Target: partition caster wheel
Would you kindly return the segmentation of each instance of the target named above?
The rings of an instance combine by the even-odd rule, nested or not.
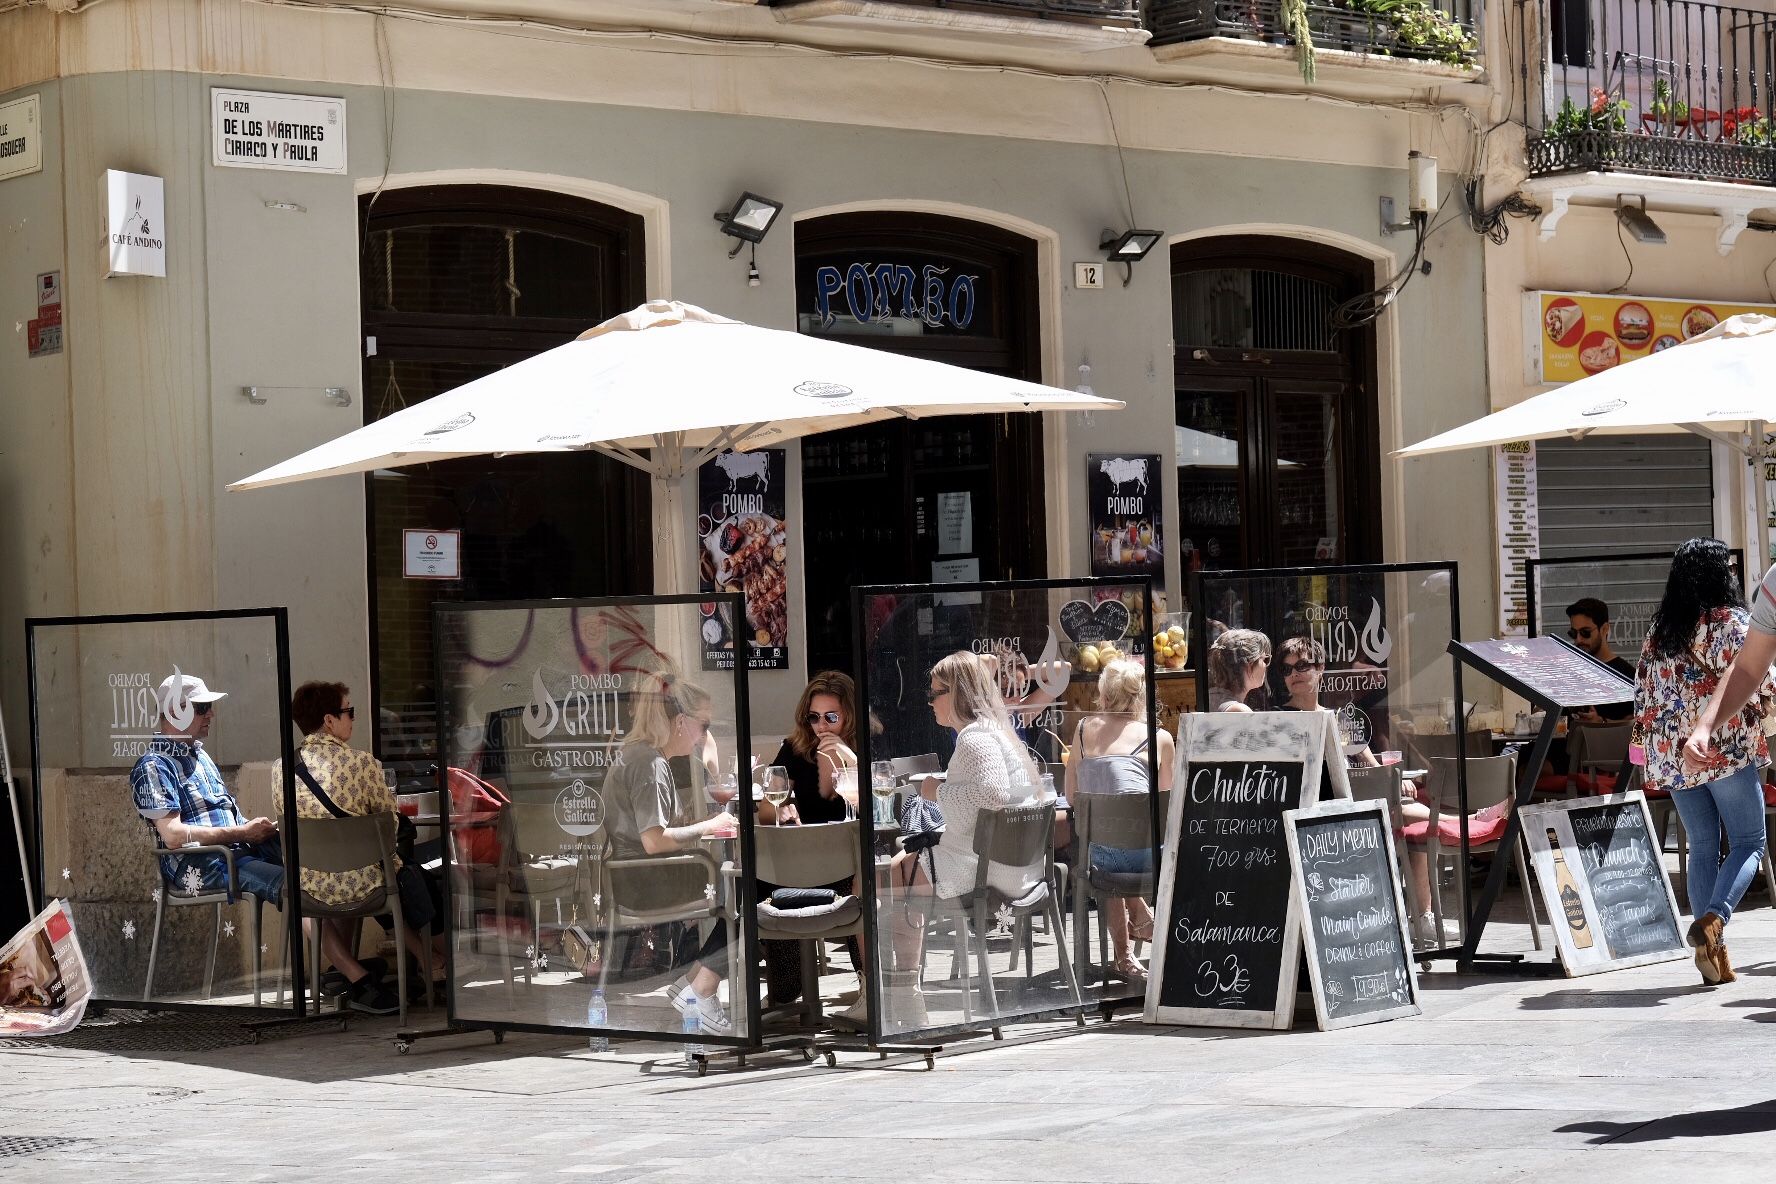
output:
[[[708,1061],[706,1057],[699,1057],[696,1061],[696,1071],[699,1078],[706,1076],[708,1069]]]
[[[827,1068],[836,1068],[837,1061],[836,1054],[832,1052],[825,1052],[824,1057]]]
[[[816,1053],[814,1049],[810,1048],[802,1048],[801,1053],[805,1063],[813,1063],[816,1057]]]
[[[412,1047],[410,1042],[402,1040],[396,1040],[394,1044],[395,1051],[399,1054],[406,1054]]]
[[[935,1067],[935,1054],[927,1054],[924,1059],[926,1067],[928,1071],[934,1071]]]
[[[493,1033],[493,1037],[495,1045],[503,1045],[505,1039],[506,1031],[496,1029]]]

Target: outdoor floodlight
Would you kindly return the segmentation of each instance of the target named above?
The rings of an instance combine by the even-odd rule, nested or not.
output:
[[[756,244],[764,239],[783,207],[783,203],[745,191],[728,211],[717,211],[714,216],[722,225],[722,232],[739,240],[728,256],[734,257],[745,243]]]
[[[1163,232],[1151,230],[1132,229],[1119,235],[1107,229],[1103,234],[1100,246],[1110,261],[1128,263],[1140,260],[1164,237]]]
[[[1663,244],[1668,241],[1664,231],[1646,212],[1644,195],[1640,196],[1638,206],[1627,204],[1628,195],[1619,194],[1617,200],[1616,215],[1622,225],[1638,243]]]

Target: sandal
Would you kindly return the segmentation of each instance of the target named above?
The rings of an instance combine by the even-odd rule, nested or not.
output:
[[[1111,970],[1113,975],[1132,985],[1145,989],[1148,981],[1147,971],[1131,956],[1125,955],[1116,961]]]
[[[1153,920],[1149,919],[1143,926],[1136,926],[1131,923],[1129,931],[1132,940],[1145,943],[1152,944],[1153,936]]]

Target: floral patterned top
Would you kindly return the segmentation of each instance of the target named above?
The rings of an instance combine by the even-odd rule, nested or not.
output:
[[[348,813],[359,816],[394,811],[397,806],[386,783],[382,765],[371,753],[353,748],[323,731],[305,736],[296,754],[335,805]],[[305,869],[301,873],[301,891],[319,902],[333,906],[363,900],[384,885],[380,866],[373,865],[340,873],[328,873]],[[295,783],[298,817],[311,819],[333,817],[298,777]],[[281,760],[273,765],[274,783],[282,784]],[[276,805],[281,816],[281,796]]]
[[[1761,767],[1770,763],[1757,697],[1732,719],[1721,723],[1713,734],[1715,761],[1710,767],[1692,772],[1684,767],[1681,750],[1698,717],[1743,644],[1747,627],[1747,612],[1741,608],[1722,607],[1710,611],[1700,623],[1688,651],[1676,656],[1654,656],[1650,635],[1643,647],[1638,671],[1632,741],[1645,749],[1644,783],[1647,789],[1665,792],[1693,788],[1719,779],[1749,765]],[[1776,691],[1776,678],[1766,674],[1762,692]]]

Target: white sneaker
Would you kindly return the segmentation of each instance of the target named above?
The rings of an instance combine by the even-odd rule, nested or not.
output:
[[[706,997],[699,996],[688,985],[683,991],[677,992],[671,997],[674,1008],[683,1016],[696,1012],[701,1032],[714,1035],[731,1035],[733,1031],[732,1023],[717,994]]]
[[[1452,922],[1445,921],[1440,934],[1434,913],[1428,911],[1418,915],[1411,920],[1411,932],[1414,945],[1420,948],[1433,948],[1459,941],[1459,931]]]
[[[840,1011],[828,1014],[830,1019],[862,1029],[868,1029],[869,1015],[867,998],[861,994],[850,1006]]]

